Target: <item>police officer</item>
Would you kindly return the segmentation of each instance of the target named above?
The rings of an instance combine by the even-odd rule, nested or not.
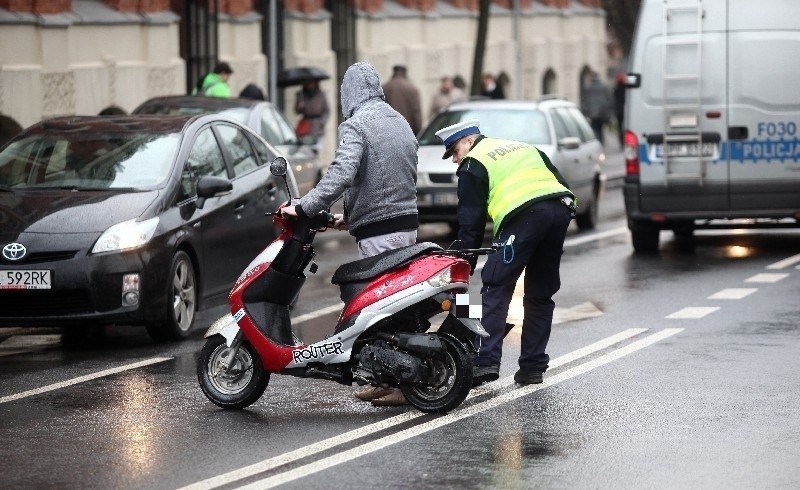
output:
[[[468,120],[441,129],[436,134],[446,147],[443,158],[458,163],[458,237],[464,248],[479,248],[483,240],[487,215],[493,220],[494,244],[503,244],[496,253],[489,255],[482,272],[482,324],[491,337],[482,340],[474,365],[473,386],[498,379],[508,311],[518,278],[525,270],[523,303],[524,307],[519,368],[513,378],[521,385],[541,383],[549,361],[546,348],[550,336],[554,306],[552,297],[560,288],[560,261],[567,229],[574,212],[574,197],[563,178],[544,153],[529,143],[491,138],[480,134],[478,120]]]

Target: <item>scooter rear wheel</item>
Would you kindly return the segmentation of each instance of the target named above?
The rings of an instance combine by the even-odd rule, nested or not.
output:
[[[249,343],[243,342],[237,351],[234,360],[229,359],[233,350],[227,346],[224,337],[217,335],[207,340],[198,357],[197,368],[198,380],[201,388],[206,397],[218,406],[227,409],[241,409],[250,405],[259,399],[267,387],[271,374],[263,369],[259,355]]]
[[[472,386],[472,355],[462,343],[450,335],[439,335],[446,349],[445,359],[428,358],[426,361],[431,371],[428,385],[423,387],[416,385],[407,384],[401,385],[402,392],[411,405],[423,412],[430,413],[445,413],[457,408],[466,398]]]

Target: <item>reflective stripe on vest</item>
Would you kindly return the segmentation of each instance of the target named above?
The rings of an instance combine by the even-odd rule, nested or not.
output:
[[[569,189],[562,185],[547,167],[538,150],[532,145],[514,141],[486,138],[477,144],[466,156],[474,158],[483,164],[487,171],[489,178],[488,212],[493,222],[493,231],[496,236],[499,227],[506,215],[525,203],[534,199],[554,194],[569,193]]]

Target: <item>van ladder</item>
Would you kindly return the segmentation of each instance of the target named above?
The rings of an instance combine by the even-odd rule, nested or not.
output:
[[[664,134],[662,152],[665,169],[665,184],[678,180],[698,180],[701,186],[706,173],[706,162],[702,155],[702,132],[700,127],[701,109],[701,95],[702,49],[701,38],[704,13],[701,0],[684,0],[679,2],[664,0],[663,34],[664,38],[662,62],[663,68]],[[690,147],[696,148],[698,153],[697,172],[677,172],[675,158],[683,155],[673,155],[668,149],[671,143],[681,143],[686,145],[687,152]]]

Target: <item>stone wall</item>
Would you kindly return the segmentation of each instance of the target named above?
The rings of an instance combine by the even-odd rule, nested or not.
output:
[[[95,114],[111,104],[130,111],[149,97],[185,92],[185,61],[180,58],[178,16],[168,9],[177,5],[169,0],[0,0],[0,111],[26,127],[44,117],[66,114]],[[511,79],[507,94],[529,99],[541,96],[544,74],[552,73],[556,92],[577,102],[581,74],[588,69],[604,73],[607,64],[605,19],[598,0],[519,0],[520,16],[513,15],[513,0],[492,0],[483,70],[497,74],[504,71]],[[347,0],[357,7],[356,34],[358,59],[372,62],[386,81],[394,64],[406,64],[410,78],[420,89],[424,119],[428,119],[430,102],[443,75],[460,75],[470,83],[478,18],[478,0]],[[339,91],[335,55],[331,47],[331,16],[323,10],[324,0],[282,0],[285,9],[283,61],[286,67],[314,65],[331,74],[331,79],[321,82],[332,111],[322,155],[323,161],[329,161],[335,149]],[[261,48],[261,18],[252,11],[256,0],[220,0],[219,57],[231,64],[235,72],[230,82],[234,94],[251,81],[267,92],[268,61]],[[296,87],[284,90],[285,113],[293,124],[300,118],[292,111]],[[104,22],[86,22],[86,6],[102,11]]]

